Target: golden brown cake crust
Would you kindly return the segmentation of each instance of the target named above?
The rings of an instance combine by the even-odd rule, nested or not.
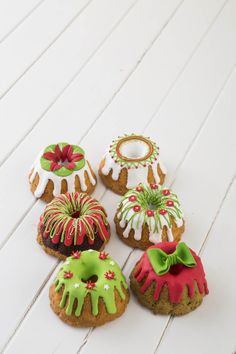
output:
[[[154,300],[155,283],[152,283],[143,294],[139,291],[145,281],[138,282],[134,275],[138,267],[138,263],[137,263],[130,275],[130,285],[133,292],[136,296],[139,302],[146,307],[156,314],[173,315],[183,315],[188,313],[192,311],[198,307],[202,302],[203,297],[205,294],[200,294],[196,281],[194,288],[194,295],[191,299],[188,294],[188,289],[186,285],[184,289],[179,303],[171,303],[169,299],[169,293],[167,285],[164,285],[160,293],[158,301]]]
[[[114,192],[121,195],[124,195],[129,189],[126,188],[127,180],[127,170],[126,168],[122,168],[120,173],[119,176],[118,180],[113,180],[112,177],[112,169],[107,176],[102,173],[102,168],[103,168],[105,164],[105,160],[104,159],[100,162],[99,171],[99,175],[101,179],[105,186],[109,188]],[[151,166],[149,166],[148,170],[148,174],[147,183],[152,184],[152,183],[156,183]],[[157,168],[157,172],[159,176],[160,180],[159,184],[161,185],[164,183],[165,175],[162,171],[159,164],[158,164]]]
[[[118,292],[119,291],[115,291],[115,299],[117,308],[117,312],[114,314],[109,314],[106,309],[105,305],[102,299],[100,298],[98,306],[99,311],[97,316],[94,316],[91,311],[91,304],[90,295],[86,296],[83,307],[80,317],[75,316],[76,302],[74,303],[73,312],[70,316],[66,314],[66,305],[64,308],[60,308],[60,303],[63,292],[63,287],[57,293],[55,290],[55,286],[56,285],[52,284],[49,291],[50,303],[52,309],[59,317],[63,321],[70,325],[77,327],[91,327],[100,326],[121,316],[124,312],[129,301],[129,290],[124,288],[123,289],[126,299],[122,300]]]
[[[152,245],[153,245],[153,243],[149,241],[149,230],[147,224],[142,225],[142,233],[141,240],[135,240],[134,237],[134,231],[132,228],[129,233],[128,238],[123,237],[123,232],[125,229],[120,226],[120,221],[117,216],[119,212],[119,210],[118,210],[115,215],[114,220],[116,228],[116,232],[120,239],[129,246],[135,248],[141,248],[139,249],[145,250]],[[184,232],[185,228],[185,224],[184,224],[180,227],[177,226],[173,218],[172,220],[172,232],[174,239],[174,241],[180,241],[182,233]],[[169,241],[166,227],[164,225],[162,232],[161,239],[160,241]]]
[[[88,194],[92,194],[95,189],[97,183],[97,179],[95,174],[92,169],[88,161],[87,162],[88,166],[92,175],[96,182],[94,186],[91,182],[88,175],[87,171],[84,172],[85,182],[87,189],[86,191],[82,191],[79,178],[76,174],[75,179],[75,192],[80,192],[84,192]],[[48,203],[48,202],[52,201],[54,197],[53,193],[54,187],[53,181],[49,179],[49,180],[42,195],[40,199]],[[40,177],[38,173],[37,172],[31,184],[30,185],[31,192],[34,193],[38,186]],[[67,182],[66,180],[62,178],[61,181],[61,194],[62,194],[66,193],[68,189],[67,186]],[[32,169],[29,175],[29,179],[33,172],[33,169]]]

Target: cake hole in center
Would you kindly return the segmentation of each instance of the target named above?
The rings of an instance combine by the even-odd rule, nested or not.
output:
[[[82,281],[82,282],[86,283],[88,281],[92,281],[90,282],[96,283],[98,279],[98,276],[97,275],[93,275],[89,277],[85,279],[86,278],[81,279]]]
[[[184,266],[181,264],[175,264],[174,266],[173,264],[170,268],[169,273],[176,276],[181,272]]]
[[[67,165],[70,161],[69,162],[67,158],[64,160],[60,159],[58,162],[59,165],[63,166]]]
[[[149,145],[143,141],[141,140],[127,140],[129,141],[124,141],[120,146],[120,151],[121,155],[128,159],[141,159],[146,157],[149,152]]]
[[[80,216],[80,212],[79,211],[75,211],[71,216],[73,218],[79,218]]]

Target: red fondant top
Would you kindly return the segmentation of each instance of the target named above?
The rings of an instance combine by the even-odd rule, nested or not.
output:
[[[190,268],[180,264],[172,265],[168,273],[161,275],[157,275],[154,270],[149,260],[147,252],[144,253],[142,257],[138,263],[137,268],[134,275],[138,282],[142,282],[143,279],[145,279],[144,283],[140,289],[140,293],[144,293],[151,283],[155,282],[154,300],[158,301],[162,287],[167,284],[169,292],[169,296],[170,302],[175,303],[179,303],[185,286],[189,287],[188,288],[189,297],[192,298],[194,294],[194,286],[196,281],[200,294],[208,294],[208,289],[204,271],[200,257],[196,255],[194,251],[190,249],[191,252],[197,264],[196,267]],[[161,242],[149,248],[150,249],[155,248],[159,248],[165,252],[165,253],[170,254],[174,252],[177,246],[177,242]]]

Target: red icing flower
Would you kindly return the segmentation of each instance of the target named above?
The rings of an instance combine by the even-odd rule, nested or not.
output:
[[[143,191],[143,187],[141,186],[137,186],[136,189],[136,191],[141,192]]]
[[[89,279],[86,283],[85,287],[88,289],[92,290],[96,285],[95,283],[90,280]]]
[[[166,203],[167,206],[170,207],[174,206],[174,202],[172,200],[168,200]]]
[[[79,251],[73,251],[72,254],[72,258],[75,259],[79,259],[81,256],[81,252]]]
[[[73,170],[75,167],[75,162],[76,162],[84,158],[84,155],[82,154],[77,153],[73,153],[73,149],[72,145],[68,145],[64,146],[62,150],[60,148],[58,144],[55,147],[54,152],[45,152],[43,155],[44,158],[52,161],[50,166],[50,170],[53,171],[57,170],[64,166],[68,169]],[[64,164],[63,164],[66,160],[68,162]]]
[[[99,259],[104,260],[106,260],[109,254],[105,252],[100,252],[99,257]]]
[[[164,215],[168,212],[164,209],[160,209],[159,212],[159,214]]]
[[[164,196],[168,196],[170,193],[170,191],[168,189],[164,189],[163,191],[162,189],[162,193]]]
[[[146,214],[148,217],[153,217],[154,215],[154,211],[152,210],[148,210],[147,209]]]
[[[129,201],[133,202],[137,200],[137,197],[134,195],[132,195],[129,197]]]
[[[141,207],[139,205],[135,205],[134,207],[133,205],[133,209],[135,212],[139,212],[141,209]]]
[[[64,277],[65,279],[69,279],[73,277],[73,273],[70,271],[64,271]]]
[[[115,273],[112,271],[108,270],[105,274],[106,279],[111,280],[113,280],[115,277]]]
[[[150,186],[151,189],[157,189],[158,187],[158,185],[154,183],[151,183]]]

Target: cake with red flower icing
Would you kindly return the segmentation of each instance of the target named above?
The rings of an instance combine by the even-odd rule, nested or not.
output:
[[[184,230],[184,221],[178,197],[169,189],[153,183],[149,185],[145,184],[140,184],[135,188],[127,192],[120,201],[114,220],[116,225],[116,231],[121,240],[130,246],[145,249],[152,245],[162,241],[179,241]]]
[[[120,136],[112,141],[100,164],[99,170],[99,174],[104,184],[118,194],[124,195],[129,190],[135,187],[139,183],[148,183],[163,184],[165,177],[166,171],[160,159],[159,152],[159,148],[154,141],[147,137],[141,135],[131,134]]]
[[[80,327],[92,327],[99,326],[122,315],[126,308],[129,298],[129,290],[124,276],[118,264],[105,252],[99,252],[92,250],[81,252],[77,252],[67,259],[60,269],[53,284],[50,286],[50,300],[52,309],[59,317],[63,321],[73,326]]]
[[[84,193],[74,192],[76,193],[65,193],[54,198],[46,207],[42,215],[41,215],[38,227],[38,234],[37,239],[39,243],[47,253],[55,256],[61,259],[65,259],[68,256],[77,251],[83,251],[89,249],[102,250],[109,239],[109,232],[110,228],[107,220],[107,216],[105,210],[99,202],[94,198]]]
[[[47,202],[51,201],[53,197],[66,192],[85,192],[90,194],[94,191],[96,184],[96,177],[89,163],[85,158],[85,151],[79,146],[61,142],[62,143],[53,144],[48,146],[41,152],[32,166],[29,178],[31,189],[36,198],[39,198]]]
[[[208,292],[207,284],[203,267],[200,257],[184,243],[168,242],[162,242],[152,246],[145,252],[132,271],[130,277],[131,288],[141,304],[145,306],[155,313],[177,315],[183,315],[197,308],[202,302],[203,298]]]

